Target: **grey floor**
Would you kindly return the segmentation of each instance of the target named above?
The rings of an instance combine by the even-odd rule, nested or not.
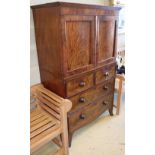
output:
[[[109,112],[106,112],[97,119],[90,124],[76,131],[73,137],[71,149],[70,147],[69,151],[70,155],[125,155],[125,103],[125,96],[123,93],[121,109],[120,115],[109,116]],[[55,152],[57,148],[55,144],[51,143],[48,143],[33,154],[34,155],[52,155],[54,151]],[[114,115],[115,113],[115,108],[114,110]],[[116,96],[115,99],[116,101]]]

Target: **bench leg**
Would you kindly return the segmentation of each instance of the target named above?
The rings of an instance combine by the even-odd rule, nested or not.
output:
[[[67,135],[63,133],[62,132],[61,138],[62,136],[62,145],[64,152],[64,154],[62,155],[68,155],[69,154],[68,143],[68,133]]]
[[[63,128],[61,135],[62,143],[62,147],[64,151],[63,155],[69,155],[69,149],[68,144],[69,146],[68,141],[68,129],[67,118],[66,111],[61,112],[63,113],[63,118],[62,122],[63,126],[62,124]]]

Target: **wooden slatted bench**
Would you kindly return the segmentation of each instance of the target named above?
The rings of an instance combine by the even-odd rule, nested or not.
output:
[[[62,98],[50,91],[43,87],[43,85],[39,84],[38,85],[32,86],[31,89],[31,105],[32,105],[36,106],[31,110],[30,117],[30,149],[31,153],[32,153],[45,144],[52,140],[54,142],[60,147],[59,151],[56,152],[56,155],[68,155],[68,139],[67,118],[67,113],[71,108],[72,104],[69,100],[65,99]]]

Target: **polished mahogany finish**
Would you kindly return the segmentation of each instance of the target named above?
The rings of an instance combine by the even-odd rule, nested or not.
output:
[[[116,66],[113,64],[109,65],[106,65],[102,68],[96,71],[96,75],[95,78],[96,84],[98,84],[104,82],[105,80],[109,80],[110,79],[114,76],[115,76]]]
[[[77,111],[71,112],[70,111],[69,127],[69,132],[71,132],[71,133],[78,129],[87,124],[98,117],[101,114],[109,108],[111,108],[111,107],[113,100],[113,93],[103,98],[101,98],[96,101],[91,103],[80,109],[75,110]]]
[[[65,75],[74,74],[75,72],[79,72],[93,68],[94,66],[95,59],[93,55],[94,55],[95,49],[94,51],[95,45],[95,32],[94,34],[95,24],[94,18],[93,16],[71,15],[66,15],[68,16],[64,16],[61,20],[62,28],[64,31],[64,33],[62,33],[63,44],[63,50],[64,58],[66,61],[64,64],[64,73]]]
[[[72,108],[68,114],[68,125],[70,146],[73,132],[95,119],[106,110],[109,110],[110,115],[112,115],[115,78],[115,62],[117,34],[118,14],[120,7],[115,7],[94,5],[90,5],[59,2],[51,3],[34,6],[32,6],[34,19],[36,40],[41,80],[45,87],[63,97],[71,100],[73,104]]]
[[[98,27],[97,47],[97,65],[102,65],[102,61],[103,63],[104,61],[113,57],[114,57],[115,52],[114,47],[115,39],[114,41],[115,35],[115,28],[117,21],[116,22],[116,17],[114,16],[99,16],[98,19],[97,25]]]
[[[114,86],[115,79],[113,78],[109,80],[102,83],[103,84],[97,85],[83,92],[81,92],[81,93],[69,98],[72,102],[72,107],[71,111],[75,111],[73,110],[78,109],[85,106],[90,103],[92,103],[92,102],[97,100],[97,99],[105,96],[111,93],[112,95]],[[108,89],[103,89],[106,87]]]
[[[72,80],[67,82],[66,86],[67,92],[67,96],[69,96],[67,97],[72,96],[91,87],[94,85],[93,78],[94,80],[93,76],[94,76],[92,73],[90,74],[85,75],[87,76],[83,76],[79,78],[76,78]]]

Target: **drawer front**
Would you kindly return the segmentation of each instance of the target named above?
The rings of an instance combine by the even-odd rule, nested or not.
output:
[[[105,66],[101,69],[96,72],[95,78],[96,80],[95,79],[96,83],[97,84],[103,82],[106,80],[107,80],[113,77],[114,75],[115,77],[116,70],[115,63],[108,65]]]
[[[93,80],[94,74],[88,74],[90,75],[83,76],[79,78],[72,80],[68,82],[67,83],[67,94],[68,98],[70,96],[72,96],[89,88],[93,86],[94,84]]]
[[[95,88],[92,88],[83,93],[81,93],[77,95],[70,98],[69,98],[72,102],[72,109],[71,111],[75,110],[81,107],[85,106],[89,103],[91,103],[96,100],[102,96],[105,96],[106,94],[113,93],[114,89],[114,84],[115,80],[114,78],[101,84]]]
[[[106,96],[94,103],[92,103],[86,106],[80,110],[75,111],[77,112],[70,113],[68,117],[69,127],[69,131],[72,132],[78,129],[87,124],[95,119],[105,111],[111,106],[112,106],[113,102],[113,94],[109,94],[111,95]]]

